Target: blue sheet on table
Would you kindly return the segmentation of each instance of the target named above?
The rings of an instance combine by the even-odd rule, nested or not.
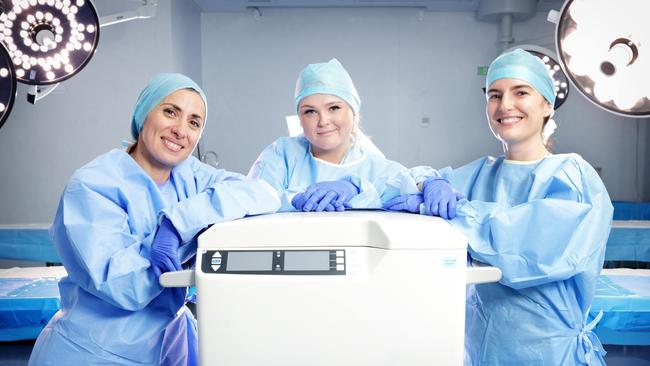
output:
[[[643,224],[647,227],[616,227],[616,221],[612,228],[607,242],[605,260],[610,261],[625,261],[650,262],[650,221],[638,222]]]
[[[599,277],[595,295],[589,318],[590,322],[599,312],[603,310],[603,317],[596,326],[594,330],[603,344],[624,345],[650,345],[650,275],[614,275],[604,274]]]
[[[0,341],[11,341],[35,339],[51,318],[59,309],[61,305],[58,284],[60,278],[55,277],[29,278],[0,277]],[[193,285],[187,293],[186,302],[196,302],[196,291]],[[41,267],[45,269],[54,267]]]
[[[58,286],[59,278],[0,278],[0,341],[10,341],[35,339],[51,318],[60,308],[60,299]]]

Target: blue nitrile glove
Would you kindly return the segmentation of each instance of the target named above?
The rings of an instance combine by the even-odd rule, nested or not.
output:
[[[383,204],[383,208],[390,211],[404,211],[414,213],[420,213],[420,206],[423,202],[423,196],[420,192],[416,194],[407,194],[398,196],[394,198]]]
[[[153,240],[151,247],[151,252],[150,257],[152,267],[157,277],[166,272],[181,270],[182,268],[177,252],[181,242],[181,239],[172,223],[165,217],[160,224]]]
[[[302,210],[305,203],[308,197],[306,193],[307,192],[303,192],[294,196],[294,197],[291,202],[294,207],[299,210]],[[344,211],[344,209],[343,205],[337,205],[335,208],[334,203],[329,203],[326,207],[324,211]]]
[[[452,219],[456,216],[456,211],[457,201],[464,197],[457,191],[456,191],[446,179],[438,177],[431,177],[424,181],[423,186],[423,192],[425,207],[425,212],[430,215],[439,216],[447,220]]]
[[[315,211],[319,212],[333,208],[337,211],[343,211],[347,202],[359,193],[359,189],[353,184],[346,180],[339,180],[335,181],[329,181],[314,183],[303,193],[296,195],[292,201],[293,206],[304,211]]]

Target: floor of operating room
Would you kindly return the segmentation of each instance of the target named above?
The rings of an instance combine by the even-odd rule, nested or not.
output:
[[[608,366],[650,366],[650,346],[619,346],[605,345],[605,348],[608,353],[605,360]],[[34,342],[33,340],[30,341],[0,342],[0,366],[22,366],[27,365],[27,361],[31,352]]]

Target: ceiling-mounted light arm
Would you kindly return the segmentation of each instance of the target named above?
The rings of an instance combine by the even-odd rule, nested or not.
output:
[[[511,46],[514,41],[512,34],[512,26],[513,18],[512,14],[502,14],[500,21],[501,33],[501,37],[500,41],[501,47],[500,51],[503,52]]]
[[[150,18],[155,16],[158,3],[158,0],[142,0],[140,7],[134,10],[115,14],[106,16],[100,18],[100,28],[103,27],[137,19],[145,19]]]
[[[499,23],[500,32],[500,36],[498,40],[499,46],[498,52],[501,53],[505,50],[511,47],[515,40],[513,36],[513,23],[519,21],[523,21],[534,17],[536,10],[538,0],[478,0],[478,4],[476,12],[476,18],[481,21]]]
[[[34,85],[30,87],[30,89],[27,93],[27,100],[30,104],[34,104],[38,101],[50,94],[52,91],[58,87],[60,83],[48,85]]]

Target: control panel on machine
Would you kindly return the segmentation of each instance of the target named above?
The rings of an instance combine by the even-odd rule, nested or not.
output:
[[[296,275],[346,275],[346,259],[345,250],[337,249],[319,249],[317,250],[208,250],[202,253],[202,261],[201,270],[205,273],[240,274]]]

